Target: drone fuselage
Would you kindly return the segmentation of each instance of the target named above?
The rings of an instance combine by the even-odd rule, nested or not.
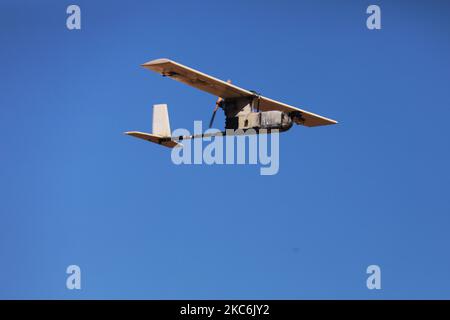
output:
[[[281,132],[289,129],[293,126],[294,119],[293,115],[280,111],[275,110],[267,111],[260,111],[258,107],[258,97],[251,99],[225,99],[222,104],[222,107],[225,113],[225,129],[242,130],[253,129],[257,131],[261,130],[261,129],[270,131],[275,129]]]

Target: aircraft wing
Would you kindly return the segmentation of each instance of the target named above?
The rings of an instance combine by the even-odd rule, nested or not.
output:
[[[232,84],[213,77],[183,65],[168,59],[157,59],[145,63],[141,66],[148,69],[181,82],[198,89],[222,98],[227,99],[245,97],[253,97],[257,96],[254,92],[241,88]],[[333,124],[337,123],[336,121],[283,103],[261,96],[260,95],[259,108],[262,111],[267,111],[276,110],[285,112],[300,111],[304,120],[301,124],[309,127]]]
[[[238,87],[234,85],[213,77],[178,63],[168,59],[159,59],[147,62],[142,65],[143,67],[156,72],[160,74],[171,78],[203,91],[205,91],[218,97],[227,98],[231,98],[248,97],[253,95],[253,93],[244,89]]]
[[[311,112],[294,107],[271,99],[262,96],[260,97],[259,108],[261,111],[265,111],[276,110],[285,112],[289,113],[290,112],[297,111],[301,113],[304,120],[301,124],[310,127],[335,124],[337,123],[337,121],[321,116]]]

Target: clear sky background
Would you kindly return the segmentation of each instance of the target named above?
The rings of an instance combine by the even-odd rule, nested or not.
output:
[[[101,1],[76,1],[82,12],[82,30],[69,31],[66,27],[68,1],[2,1],[0,5],[0,121],[0,298],[239,299],[450,298],[450,199],[449,195],[450,41],[450,6],[448,1]],[[168,149],[123,135],[128,130],[151,131],[151,106],[156,103],[168,103],[172,127],[192,129],[194,120],[208,121],[216,98],[141,68],[140,64],[163,56],[263,94],[338,120],[339,125],[314,128],[296,127],[280,136],[280,170],[276,176],[259,176],[259,165],[174,166]],[[66,290],[66,266],[74,264],[82,267],[82,291]],[[372,32],[366,28],[366,7],[378,3],[382,11],[382,30]],[[382,291],[366,289],[366,268],[375,263],[382,269]],[[224,120],[222,115],[216,119],[217,126]]]

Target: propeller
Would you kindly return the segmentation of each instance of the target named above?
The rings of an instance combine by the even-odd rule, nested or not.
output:
[[[213,124],[217,110],[222,107],[222,103],[224,99],[220,97],[219,96],[216,102],[215,107],[213,111],[211,119],[210,118],[209,128],[211,128]],[[231,83],[231,80],[227,80],[227,83]]]

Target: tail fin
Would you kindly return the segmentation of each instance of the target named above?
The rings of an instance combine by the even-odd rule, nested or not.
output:
[[[152,134],[136,131],[131,131],[125,132],[125,134],[151,142],[163,145],[170,148],[178,147],[182,147],[182,145],[176,141],[172,140],[167,105],[165,104],[158,104],[153,106]]]
[[[171,132],[169,118],[168,113],[167,104],[157,104],[153,106],[153,113],[152,132],[153,134],[158,135],[164,137],[169,137],[171,136]]]

